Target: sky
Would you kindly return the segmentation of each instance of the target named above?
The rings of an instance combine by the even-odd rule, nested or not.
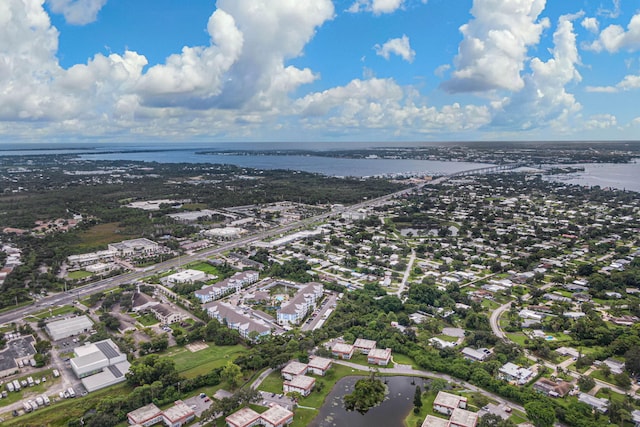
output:
[[[99,141],[136,142],[245,141],[464,141],[487,140],[639,140],[640,132],[640,3],[633,0],[123,0],[0,0],[0,143],[49,143]]]

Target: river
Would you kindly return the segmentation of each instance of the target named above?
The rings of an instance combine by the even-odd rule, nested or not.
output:
[[[423,384],[428,380],[403,376],[381,377],[387,381],[388,394],[383,402],[363,415],[355,411],[349,412],[344,409],[343,400],[344,395],[352,392],[356,381],[363,377],[346,377],[338,381],[327,397],[318,415],[308,426],[313,427],[402,427],[404,419],[413,408],[413,401],[416,384],[424,390]]]

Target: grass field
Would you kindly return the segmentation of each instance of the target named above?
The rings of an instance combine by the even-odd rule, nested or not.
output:
[[[2,426],[29,427],[41,426],[54,427],[65,427],[70,420],[77,419],[81,417],[90,410],[94,409],[99,401],[109,396],[125,394],[131,393],[132,389],[125,383],[94,392],[82,398],[68,399],[54,402],[49,406],[19,417],[13,418],[10,413],[1,415],[4,419]]]
[[[220,274],[216,267],[206,262],[198,262],[196,263],[189,264],[188,263],[187,268],[195,270],[202,271],[208,274],[219,276]]]
[[[238,356],[247,350],[242,345],[228,346],[216,346],[210,343],[208,348],[196,352],[192,352],[185,348],[174,349],[163,355],[170,357],[174,360],[177,371],[189,379],[201,374],[209,373],[212,369],[224,366],[229,360],[233,360]]]
[[[0,411],[2,411],[4,406],[17,402],[25,398],[34,398],[38,395],[42,395],[50,387],[52,383],[59,381],[59,378],[55,378],[51,375],[52,369],[48,369],[17,378],[18,381],[25,380],[30,375],[34,380],[43,378],[41,377],[46,377],[47,382],[38,384],[31,387],[22,388],[20,392],[10,392],[7,397],[0,400]]]
[[[160,323],[159,322],[156,317],[149,313],[144,314],[137,315],[132,317],[141,324],[146,327]]]
[[[412,358],[403,354],[395,353],[396,354],[392,354],[392,360],[393,360],[395,364],[410,365],[417,369],[419,368],[418,366]]]
[[[116,242],[140,236],[129,234],[125,234],[124,229],[120,227],[119,222],[113,222],[111,223],[99,224],[87,230],[80,235],[81,242],[73,246],[74,248],[84,250],[92,250],[99,247],[103,247],[110,243]]]
[[[92,276],[94,274],[84,270],[76,270],[78,271],[73,271],[68,273],[67,276],[70,279],[84,279],[84,278]]]
[[[31,316],[35,318],[40,319],[57,316],[58,315],[62,315],[72,313],[75,311],[75,307],[67,305],[54,308],[50,309],[45,309],[31,315]]]

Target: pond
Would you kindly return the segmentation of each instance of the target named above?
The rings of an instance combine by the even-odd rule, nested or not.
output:
[[[380,378],[387,381],[388,393],[383,402],[363,415],[355,411],[351,412],[344,410],[343,397],[352,392],[356,381],[363,377],[346,377],[338,381],[328,396],[318,415],[308,426],[315,427],[340,427],[344,426],[355,427],[402,427],[404,419],[413,408],[413,401],[416,384],[424,390],[424,384],[428,384],[428,380],[410,377],[397,376]]]

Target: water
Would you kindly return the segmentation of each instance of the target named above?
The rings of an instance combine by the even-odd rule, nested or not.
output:
[[[544,178],[547,180],[588,187],[595,186],[599,186],[603,188],[612,188],[640,192],[640,163],[637,158],[633,163],[593,163],[566,165],[561,166],[566,166],[584,168],[584,172],[578,172],[569,174],[555,175],[551,175]]]
[[[190,163],[219,163],[261,169],[278,169],[297,170],[335,176],[356,176],[360,177],[381,175],[404,174],[438,175],[489,166],[485,163],[390,159],[345,159],[306,155],[291,156],[196,154],[197,152],[217,150],[258,151],[300,149],[320,151],[349,149],[354,150],[382,147],[441,146],[436,142],[426,143],[386,142],[382,143],[368,142],[324,142],[320,143],[264,142],[192,143],[185,144],[145,142],[139,143],[70,143],[51,148],[53,144],[11,144],[5,143],[0,145],[0,156],[62,154],[78,154],[80,158],[90,160],[130,160],[169,163],[183,162]],[[584,172],[544,177],[548,180],[575,185],[609,187],[640,192],[640,162],[636,159],[635,163],[621,164],[584,164],[564,165],[584,168]]]
[[[119,160],[142,161],[165,163],[198,163],[229,164],[243,167],[259,169],[283,169],[318,173],[331,176],[355,176],[359,177],[398,174],[438,175],[485,167],[493,165],[484,163],[391,159],[351,159],[304,155],[235,155],[213,154],[198,154],[193,150],[187,151],[128,152],[123,152],[99,154],[86,154],[80,155],[80,159],[91,160]]]
[[[384,401],[378,406],[369,410],[364,416],[357,412],[349,412],[344,409],[343,402],[344,395],[351,393],[356,381],[363,377],[347,377],[339,380],[328,396],[318,415],[308,426],[313,427],[402,427],[404,419],[413,408],[413,401],[416,384],[424,390],[422,378],[415,378],[399,376],[395,377],[384,377],[387,382],[389,392]],[[415,380],[415,384],[410,383]]]

